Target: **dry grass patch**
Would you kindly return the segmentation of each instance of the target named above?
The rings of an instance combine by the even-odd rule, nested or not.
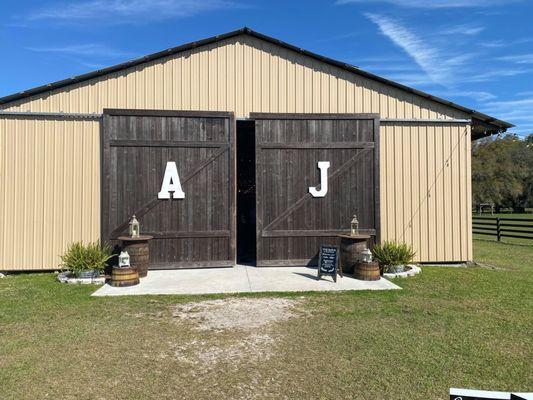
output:
[[[287,320],[297,315],[295,308],[301,301],[293,299],[281,298],[228,298],[198,302],[192,302],[176,306],[173,316],[182,320],[191,321],[194,325],[195,329],[202,330],[223,330],[236,329],[244,331],[254,331],[260,328],[268,327],[270,324]]]
[[[275,324],[302,315],[302,311],[296,308],[302,304],[303,299],[271,298],[227,298],[221,299],[186,303],[175,306],[172,315],[179,324],[187,323],[193,330],[200,331],[199,336],[187,341],[171,344],[170,355],[181,361],[204,368],[217,368],[219,363],[237,363],[244,360],[257,362],[268,360],[274,352],[277,336],[274,329]],[[166,358],[169,354],[162,354],[161,358]]]

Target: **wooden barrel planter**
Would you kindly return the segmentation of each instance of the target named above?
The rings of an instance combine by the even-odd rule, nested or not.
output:
[[[128,245],[125,249],[128,253],[130,257],[130,265],[136,268],[141,278],[147,276],[148,269],[149,263],[149,253],[148,242],[143,242],[139,243],[133,243]]]
[[[136,268],[129,266],[131,267],[126,267],[122,268],[118,267],[113,267],[110,285],[116,287],[125,287],[137,285],[140,281],[138,272]]]
[[[361,262],[356,265],[354,273],[354,278],[361,280],[370,281],[376,281],[380,279],[380,271],[379,264],[376,262],[365,263]]]
[[[141,236],[134,238],[123,236],[119,237],[123,244],[122,246],[124,251],[127,251],[130,257],[130,263],[131,267],[135,267],[137,270],[140,278],[146,277],[147,275],[150,262],[149,251],[149,241],[154,237],[146,235],[141,235]]]
[[[341,242],[340,246],[341,262],[343,272],[349,274],[353,274],[356,266],[360,261],[361,254],[363,250],[367,249],[367,241],[371,237],[368,235],[358,235],[354,236],[348,235],[339,235]]]

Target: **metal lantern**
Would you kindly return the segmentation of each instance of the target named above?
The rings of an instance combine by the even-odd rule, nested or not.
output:
[[[125,268],[130,267],[130,257],[127,251],[122,251],[119,256],[119,267],[121,268]]]
[[[361,260],[362,258],[362,262],[367,263],[371,263],[372,261],[372,252],[367,248],[360,254],[362,255]]]
[[[129,231],[130,237],[134,238],[138,238],[140,234],[140,225],[138,220],[137,220],[135,215],[134,214],[129,224]]]
[[[359,234],[359,222],[356,216],[357,215],[353,215],[353,219],[351,221],[351,225],[350,223],[351,229],[351,236],[355,236]]]

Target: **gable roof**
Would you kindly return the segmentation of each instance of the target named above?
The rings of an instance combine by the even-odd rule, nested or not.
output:
[[[243,34],[251,36],[296,52],[333,66],[367,78],[399,89],[447,106],[466,113],[470,115],[474,122],[482,125],[489,130],[503,132],[514,125],[441,98],[376,75],[349,64],[316,54],[277,39],[252,30],[247,27],[219,35],[181,45],[119,64],[62,80],[40,86],[0,98],[0,105],[12,102],[99,77],[182,52],[214,43]]]

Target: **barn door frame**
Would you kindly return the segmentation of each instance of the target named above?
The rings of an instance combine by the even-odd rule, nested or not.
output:
[[[100,130],[100,163],[101,167],[100,174],[100,201],[101,205],[100,222],[101,240],[116,244],[116,237],[128,227],[128,221],[124,221],[109,233],[107,228],[110,211],[108,204],[110,197],[110,149],[115,146],[119,146],[118,142],[129,142],[127,141],[110,139],[105,127],[109,117],[116,116],[156,117],[213,118],[228,118],[229,124],[228,139],[227,143],[199,142],[192,139],[185,147],[192,146],[216,148],[216,152],[209,158],[200,162],[192,168],[192,172],[185,176],[180,176],[182,186],[189,180],[224,153],[228,152],[229,163],[228,167],[229,199],[229,256],[227,261],[222,260],[199,262],[176,262],[173,268],[226,267],[236,265],[236,207],[237,203],[236,188],[236,120],[233,112],[217,111],[165,110],[125,109],[104,109]],[[144,215],[163,200],[157,199],[157,193],[154,193],[154,199],[140,207],[138,216]],[[192,232],[192,237],[216,237],[217,232]],[[163,265],[152,264],[149,269],[165,269],[170,268]],[[176,143],[169,143],[170,147]],[[185,233],[184,237],[188,237]]]
[[[373,142],[346,142],[349,148],[362,149],[373,152],[373,169],[374,229],[369,229],[367,233],[374,237],[375,243],[379,243],[381,238],[380,217],[380,114],[370,113],[340,114],[322,113],[317,114],[295,113],[250,113],[250,119],[257,121],[270,119],[276,120],[373,120]],[[287,143],[278,144],[260,143],[256,132],[256,227],[257,241],[256,248],[257,266],[309,265],[309,260],[301,259],[287,263],[282,260],[278,262],[263,259],[262,243],[261,238],[266,237],[290,237],[291,233],[301,237],[332,237],[341,233],[347,233],[343,230],[306,231],[270,231],[266,228],[274,223],[277,217],[265,227],[263,221],[263,207],[265,195],[263,191],[263,186],[260,181],[261,167],[264,163],[262,148],[281,148],[286,147]],[[290,143],[295,148],[306,148],[310,149],[319,148],[342,148],[343,143],[325,143]],[[336,171],[329,175],[330,180],[335,173],[341,174],[343,169],[348,169],[355,157],[343,165]],[[312,196],[308,193],[296,202],[304,202]],[[287,213],[291,210],[287,210],[283,214]]]

